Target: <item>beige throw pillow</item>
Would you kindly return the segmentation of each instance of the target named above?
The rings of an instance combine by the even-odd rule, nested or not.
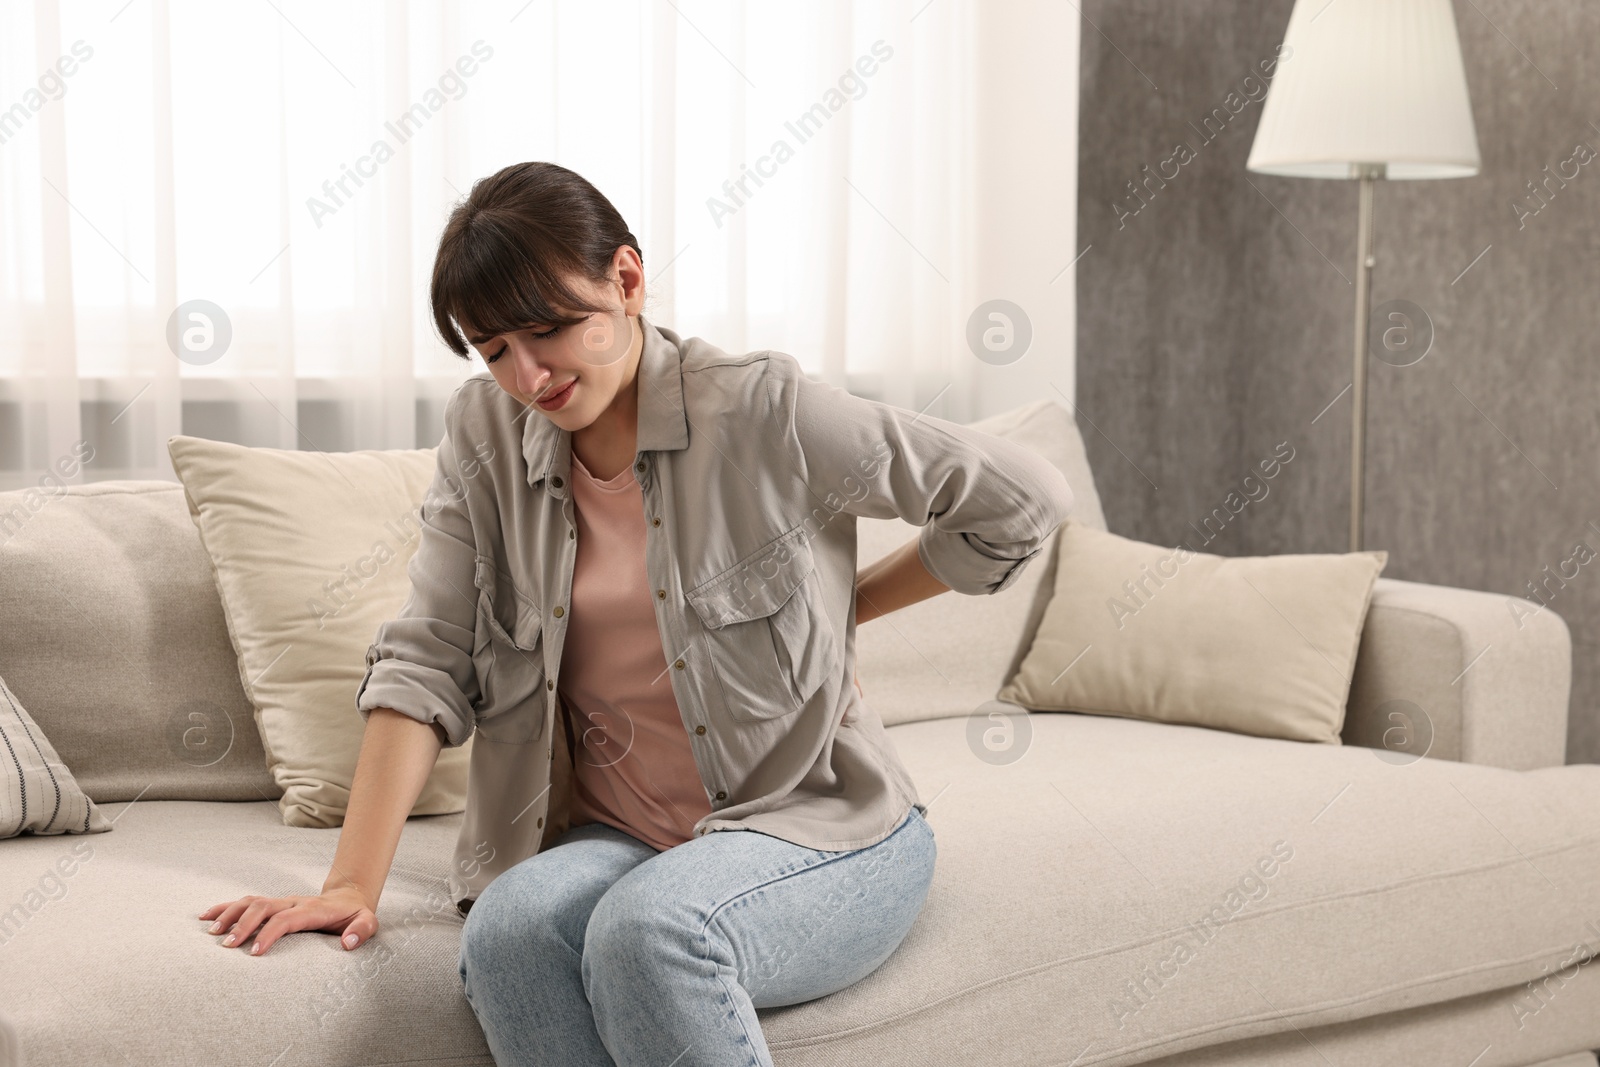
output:
[[[435,450],[371,450],[335,453],[258,448],[180,435],[169,438],[169,451],[215,574],[244,689],[253,706],[270,772],[283,791],[280,807],[286,825],[323,828],[342,825],[364,728],[354,697],[366,671],[365,654],[379,626],[398,613],[411,587],[406,569],[418,543],[421,504],[435,471]],[[412,811],[416,816],[464,810],[470,742],[443,750]]]
[[[92,833],[110,831],[114,827],[82,789],[53,746],[4,681],[0,677],[0,838],[15,837],[25,832],[41,835]]]
[[[1230,558],[1133,541],[1068,519],[1059,532],[1053,596],[1020,668],[997,697],[1036,711],[1075,711],[1190,724],[1260,736],[1338,744],[1355,658],[1373,586],[1388,559],[1385,551]]]

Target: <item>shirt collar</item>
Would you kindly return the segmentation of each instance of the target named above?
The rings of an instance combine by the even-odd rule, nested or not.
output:
[[[677,332],[653,325],[642,313],[637,318],[644,339],[637,372],[638,396],[637,453],[655,450],[677,450],[688,446],[688,424],[683,399],[681,342]],[[523,453],[527,464],[530,487],[550,476],[551,491],[564,497],[570,486],[571,432],[543,417],[531,405],[527,410],[523,434]]]

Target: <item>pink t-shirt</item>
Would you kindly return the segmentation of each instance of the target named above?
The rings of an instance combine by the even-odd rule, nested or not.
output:
[[[596,480],[572,451],[573,495],[578,527],[571,606],[561,664],[561,689],[577,741],[572,826],[596,821],[612,825],[661,850],[687,842],[697,821],[711,811],[669,678],[645,565],[646,527],[641,490],[629,465],[610,481]]]

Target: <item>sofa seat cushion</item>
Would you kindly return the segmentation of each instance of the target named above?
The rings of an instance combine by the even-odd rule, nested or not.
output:
[[[1592,1041],[1600,1011],[1600,968],[1585,965],[1551,981],[1544,994],[1546,1007],[1530,1022],[1521,1013],[1538,998],[1524,985],[1449,1001],[1327,1026],[1302,1028],[1140,1062],[1146,1067],[1353,1067],[1418,1067],[1423,1064],[1442,1064],[1454,1067],[1597,1067],[1593,1052],[1562,1053]]]
[[[1013,726],[1011,762],[978,757],[985,717],[912,722],[889,730],[928,807],[940,855],[925,910],[899,950],[867,980],[827,999],[764,1013],[763,1026],[775,1053],[852,1043],[852,1062],[1121,1065],[1230,1041],[1439,1003],[1571,970],[1600,944],[1600,766],[1576,765],[1525,772],[1428,759],[1400,763],[1393,752],[1250,737],[1201,727],[1069,713],[1035,713]],[[829,1064],[846,1060],[818,1054],[780,1062]],[[1600,1046],[1600,1018],[1586,1039]]]
[[[176,1067],[255,1062],[283,1067],[332,1067],[401,1062],[492,1067],[492,1060],[462,991],[456,964],[461,922],[444,884],[462,815],[417,816],[409,820],[377,911],[381,931],[355,952],[343,950],[334,934],[299,933],[284,938],[262,957],[249,957],[247,948],[223,948],[198,915],[210,905],[245,895],[314,894],[327,876],[340,830],[285,827],[276,802],[140,802],[103,805],[114,832],[78,838],[23,838],[1,842],[0,899],[9,910],[0,916],[0,1010],[15,1028],[26,1064],[160,1064]],[[76,864],[68,877],[56,872],[56,859],[76,848]]]
[[[1426,759],[1400,765],[1371,750],[1248,737],[1204,728],[1068,713],[1035,713],[1012,725],[1017,760],[995,764],[973,754],[991,720],[951,718],[894,726],[889,732],[919,786],[940,854],[926,909],[897,953],[860,984],[825,999],[759,1013],[779,1067],[897,1064],[1129,1064],[1208,1046],[1441,1003],[1572,969],[1575,945],[1600,943],[1600,767],[1579,765],[1522,773]],[[272,802],[234,804],[170,801],[104,805],[116,832],[79,838],[4,841],[0,899],[33,909],[0,915],[0,1009],[16,1027],[30,1063],[155,1062],[178,1065],[239,1062],[238,1049],[277,1067],[389,1063],[492,1064],[456,974],[461,918],[441,897],[460,814],[410,819],[379,908],[379,936],[349,954],[328,934],[293,934],[260,959],[220,945],[196,916],[209,905],[244,894],[313,893],[326,876],[339,831],[284,827]],[[92,848],[67,878],[50,878],[68,844]],[[1173,949],[1182,937],[1199,946],[1180,964]],[[1600,1047],[1600,1019],[1586,1018],[1587,1041]],[[1280,845],[1270,877],[1257,865]]]

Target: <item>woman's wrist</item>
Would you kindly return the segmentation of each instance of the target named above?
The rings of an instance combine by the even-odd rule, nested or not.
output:
[[[369,908],[375,912],[381,891],[375,893],[360,885],[341,877],[331,877],[324,884],[321,893],[325,895],[333,891],[344,890],[352,892],[358,896]]]

